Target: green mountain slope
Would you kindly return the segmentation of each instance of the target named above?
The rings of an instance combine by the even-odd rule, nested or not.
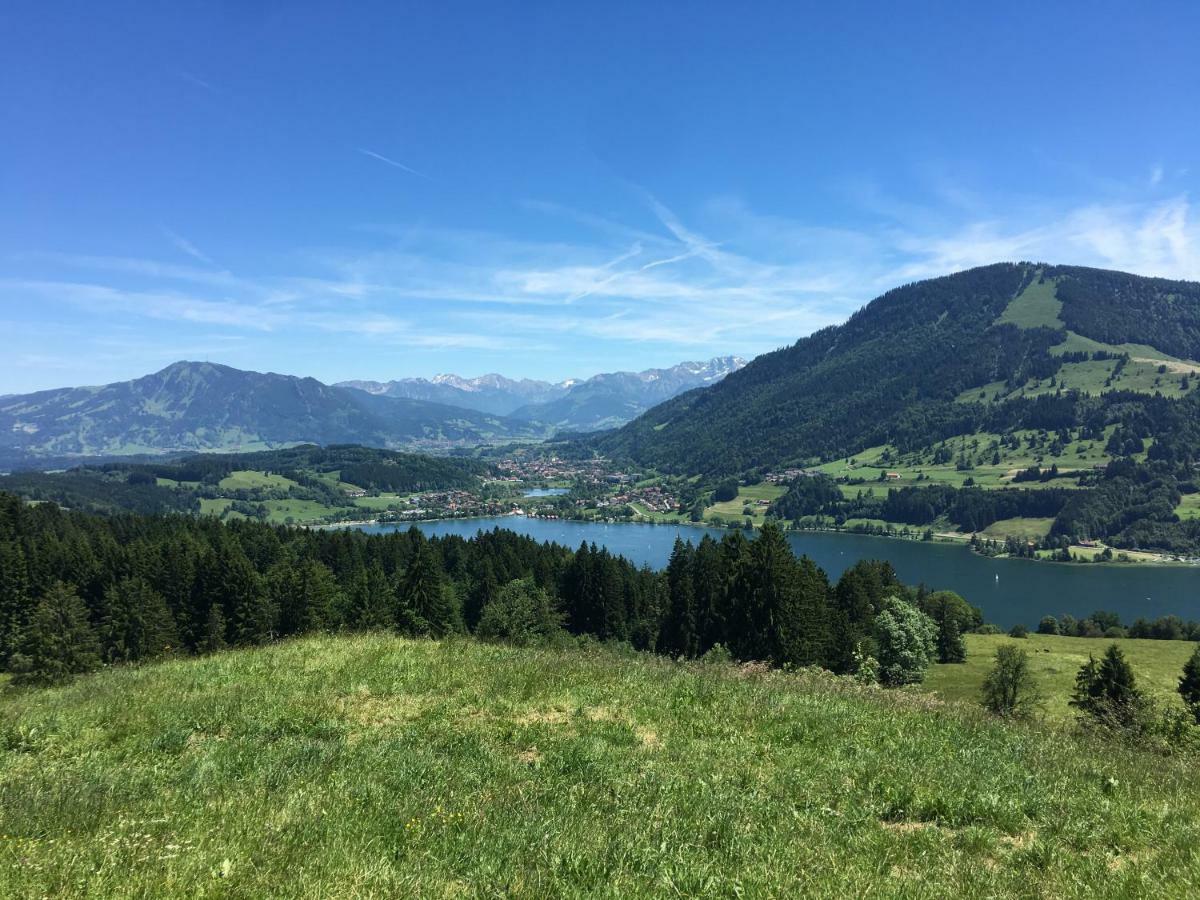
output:
[[[594,445],[603,452],[668,471],[719,474],[825,461],[888,443],[903,450],[985,430],[1119,424],[1150,433],[1153,423],[1174,416],[1163,404],[1181,404],[1190,411],[1200,349],[1200,285],[1083,268],[1004,263],[900,287],[871,302],[842,325],[824,329],[786,348],[764,355],[706,391],[685,394],[659,406],[623,428],[595,439]]]
[[[255,450],[301,443],[358,443],[384,447],[433,447],[542,436],[537,426],[486,414],[417,400],[372,396],[361,391],[327,386],[314,379],[243,371],[211,363],[179,362],[153,375],[100,387],[69,388],[0,398],[0,466],[93,456],[117,456],[198,450]]]
[[[810,674],[772,674],[720,665],[683,665],[647,656],[507,649],[464,641],[408,641],[385,635],[325,636],[139,668],[117,667],[63,688],[0,695],[0,895],[308,897],[583,896],[1180,897],[1192,895],[1200,873],[1195,847],[1200,779],[1191,756],[1165,757],[1060,731],[1011,726],[924,696],[859,688],[847,681]]]

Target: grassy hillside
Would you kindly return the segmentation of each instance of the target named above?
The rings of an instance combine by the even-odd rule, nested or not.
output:
[[[1029,653],[1032,671],[1045,697],[1044,715],[1051,720],[1065,722],[1073,718],[1075,711],[1068,705],[1077,672],[1091,654],[1099,658],[1111,643],[1120,646],[1134,671],[1141,689],[1163,704],[1183,707],[1176,690],[1182,668],[1197,646],[1193,642],[1160,640],[1081,638],[1031,634],[1027,639],[1014,639],[1004,635],[965,635],[968,651],[966,664],[934,666],[923,687],[948,699],[978,702],[984,677],[992,665],[996,648],[1004,644],[1015,644]]]
[[[684,667],[663,660],[595,652],[518,651],[463,642],[433,643],[368,636],[315,639],[138,669],[112,670],[59,690],[0,694],[0,896],[692,896],[1183,896],[1197,889],[1200,775],[1187,760],[1156,757],[1060,733],[1006,726],[922,696],[871,691],[813,676],[755,674],[729,667]]]

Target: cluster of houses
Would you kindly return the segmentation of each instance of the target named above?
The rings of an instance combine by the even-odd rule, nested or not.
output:
[[[677,511],[680,502],[675,496],[658,486],[650,486],[642,488],[631,488],[621,491],[610,497],[597,501],[597,507],[602,508],[623,506],[629,504],[637,504],[651,512],[662,513],[671,513]]]
[[[398,518],[418,519],[444,517],[477,516],[505,514],[512,511],[513,506],[512,502],[493,499],[483,499],[469,492],[460,490],[446,490],[429,492],[398,500],[397,504],[405,507],[397,512]]]
[[[504,482],[570,480],[579,478],[598,483],[607,477],[606,463],[602,460],[565,460],[552,456],[550,457],[528,459],[511,457],[496,462],[496,467],[505,474],[493,481]]]
[[[789,468],[776,472],[769,472],[764,476],[764,480],[769,483],[786,485],[802,477],[812,478],[822,474],[819,470],[815,469],[797,468]]]

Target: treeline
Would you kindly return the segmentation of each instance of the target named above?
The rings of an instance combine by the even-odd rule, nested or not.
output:
[[[468,540],[453,536],[426,538],[418,529],[379,536],[341,530],[317,531],[177,516],[91,516],[0,494],[0,663],[23,681],[52,681],[99,664],[134,662],[171,653],[205,653],[233,645],[251,645],[318,630],[392,628],[402,634],[440,636],[461,631],[520,642],[532,636],[575,635],[628,643],[638,649],[692,657],[721,648],[739,659],[765,660],[775,665],[822,665],[839,672],[872,671],[888,684],[918,680],[931,660],[963,658],[962,634],[979,625],[979,612],[955,594],[905,587],[887,563],[859,563],[834,584],[808,559],[796,559],[779,529],[768,527],[753,541],[739,532],[695,546],[679,543],[665,572],[641,568],[592,544],[574,551],[497,529]]]
[[[1079,619],[1067,613],[1057,617],[1050,615],[1044,616],[1037,625],[1037,633],[1042,634],[1094,638],[1136,638],[1143,639],[1200,641],[1200,622],[1182,619],[1174,615],[1162,616],[1152,620],[1140,617],[1128,626],[1123,624],[1118,614],[1108,611],[1097,611],[1088,616]]]

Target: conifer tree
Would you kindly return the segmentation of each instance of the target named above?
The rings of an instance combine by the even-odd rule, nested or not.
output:
[[[966,661],[967,652],[965,643],[960,630],[957,617],[949,616],[939,623],[937,640],[938,648],[938,658],[940,663],[962,663]]]
[[[1178,687],[1178,691],[1197,724],[1200,724],[1200,647],[1197,647],[1184,666]]]
[[[695,592],[697,628],[699,639],[699,651],[703,653],[717,643],[728,645],[728,595],[727,574],[724,569],[721,548],[713,538],[706,534],[697,546],[693,566],[693,588]]]
[[[781,530],[774,523],[766,523],[758,537],[749,543],[748,564],[742,567],[733,591],[737,601],[734,614],[738,632],[731,648],[737,658],[766,660],[777,659],[781,654],[773,618],[777,611],[792,601],[783,595],[794,588],[795,559]]]
[[[596,635],[604,640],[626,640],[628,636],[625,589],[621,574],[621,564],[605,547],[596,558],[599,620]]]
[[[227,648],[227,621],[219,605],[214,604],[210,609],[203,628],[196,646],[196,651],[202,654],[213,653]]]
[[[14,654],[11,667],[14,672],[14,684],[55,684],[69,679],[74,675],[92,671],[100,665],[98,640],[89,620],[87,608],[73,587],[58,581],[38,602],[24,631],[19,652]]]
[[[495,572],[495,568],[490,559],[485,558],[479,567],[464,602],[464,621],[468,630],[474,630],[480,619],[483,609],[498,596],[500,588]]]
[[[234,645],[250,645],[259,644],[273,639],[276,633],[276,612],[259,576],[240,549],[235,553],[231,553],[226,556],[224,573],[221,581],[223,602],[222,607],[229,610],[229,629]]]
[[[174,620],[164,598],[153,589],[144,578],[124,578],[105,592],[102,617],[99,630],[103,656],[108,663],[138,662],[168,653],[180,643]]]
[[[28,617],[30,605],[26,562],[20,545],[15,541],[0,541],[0,669],[6,666],[12,654],[16,652]]]
[[[334,610],[341,602],[339,587],[330,569],[322,563],[308,558],[297,560],[286,557],[274,565],[267,575],[266,588],[273,608],[278,611],[279,632],[283,635],[301,634],[323,629],[330,623]]]
[[[395,596],[381,565],[376,561],[356,573],[354,584],[348,593],[346,615],[347,624],[352,628],[367,629],[380,629],[392,627],[395,623],[393,612],[395,605]]]
[[[692,570],[694,562],[694,551],[692,545],[677,537],[666,571],[668,602],[657,647],[661,652],[676,656],[695,657],[698,653],[698,641],[695,610],[696,602]]]
[[[814,666],[825,665],[832,641],[828,600],[829,586],[825,575],[807,556],[795,564],[783,589],[774,594],[775,605],[769,612],[775,647],[772,663],[782,666]]]
[[[445,582],[441,568],[427,540],[418,545],[416,553],[402,579],[398,593],[397,624],[402,632],[411,635],[428,635],[439,637],[456,630],[461,620],[461,603],[452,587]]]
[[[1135,675],[1117,644],[1111,644],[1099,662],[1091,656],[1077,674],[1075,690],[1070,704],[1095,723],[1110,727],[1126,729],[1137,726],[1145,709],[1145,698],[1137,686]]]

